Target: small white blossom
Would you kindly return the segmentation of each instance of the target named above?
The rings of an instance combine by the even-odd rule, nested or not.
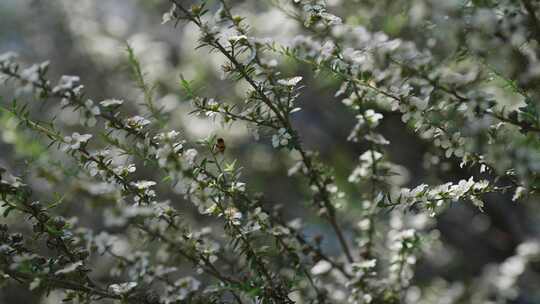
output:
[[[236,182],[231,185],[231,190],[234,191],[244,192],[246,188],[246,184],[242,182]]]
[[[64,150],[78,150],[80,147],[85,145],[92,138],[92,134],[80,134],[76,132],[69,136],[64,137],[64,143],[65,141]]]
[[[83,265],[82,261],[78,261],[78,262],[68,264],[68,265],[61,269],[56,271],[55,274],[56,275],[64,274],[68,274],[76,271],[79,267]]]
[[[241,41],[246,41],[248,40],[247,36],[243,35],[237,35],[235,36],[230,36],[228,39],[228,41],[232,44],[234,44]]]
[[[0,54],[0,65],[1,65],[12,62],[12,61],[18,57],[18,54],[14,52],[8,51],[10,52],[7,52]]]
[[[85,106],[87,110],[90,115],[96,116],[100,115],[100,108],[97,106],[95,106],[93,100],[88,99],[88,100],[85,101]]]
[[[80,77],[76,76],[63,75],[60,79],[57,85],[53,88],[53,92],[59,92],[68,90],[72,90],[77,87],[80,80]]]
[[[107,99],[100,102],[100,105],[106,108],[113,108],[119,106],[123,104],[123,100],[117,99]]]
[[[232,224],[237,226],[241,224],[242,214],[239,210],[233,207],[228,207],[224,212],[225,217],[229,220]]]
[[[190,294],[193,292],[197,291],[200,287],[201,283],[199,281],[192,277],[186,277],[180,279],[176,281],[174,285],[178,288],[178,300],[185,300],[188,296]]]
[[[367,123],[372,127],[376,127],[379,123],[379,122],[383,117],[383,115],[374,111],[375,110],[369,109],[368,110],[367,109],[362,117],[361,115],[361,117],[366,119]]]
[[[194,163],[196,156],[197,158],[198,152],[198,151],[194,149],[188,149],[184,154],[185,161],[187,162],[189,166],[192,166]]]
[[[135,282],[125,282],[127,283],[113,284],[108,287],[108,289],[109,291],[117,295],[124,295],[128,293],[135,288],[138,284]]]
[[[154,181],[147,181],[143,180],[143,181],[132,182],[132,185],[136,187],[137,189],[142,190],[143,190],[147,189],[156,185],[156,182]]]
[[[172,20],[174,20],[175,15],[174,13],[176,10],[177,9],[176,4],[172,4],[170,10],[162,15],[162,24],[165,24]]]
[[[323,260],[321,260],[311,268],[311,271],[310,271],[312,275],[316,276],[324,274],[328,272],[332,269],[332,265],[327,261]]]
[[[284,86],[293,87],[297,85],[302,79],[301,75],[296,77],[286,79],[282,79],[278,80],[278,83]]]
[[[377,260],[375,259],[369,259],[371,260],[367,260],[359,262],[358,262],[351,264],[352,268],[358,271],[358,270],[362,270],[374,268],[376,266]]]
[[[516,189],[512,198],[512,201],[516,201],[522,198],[526,193],[526,188],[522,187],[523,186],[518,186]]]
[[[292,138],[292,137],[287,131],[285,128],[281,128],[278,130],[278,134],[273,135],[272,140],[272,144],[274,148],[277,148],[281,146],[287,146]]]

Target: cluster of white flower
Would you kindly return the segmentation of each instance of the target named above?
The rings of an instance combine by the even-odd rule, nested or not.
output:
[[[103,225],[116,235],[76,227],[77,220],[54,216],[64,197],[46,207],[31,197],[30,186],[0,169],[0,201],[4,215],[23,214],[32,225],[35,243],[44,240],[51,250],[44,253],[27,245],[23,236],[0,224],[0,276],[27,283],[31,289],[65,289],[66,300],[95,298],[150,303],[202,302],[313,303],[378,303],[487,302],[489,298],[514,299],[519,295],[519,277],[527,271],[527,264],[540,256],[539,244],[531,241],[517,246],[516,255],[489,269],[471,291],[459,283],[451,285],[438,278],[423,287],[414,282],[415,265],[441,233],[434,228],[438,216],[454,202],[467,200],[483,212],[485,193],[513,191],[513,201],[526,199],[538,192],[539,157],[535,132],[540,132],[540,117],[533,88],[540,74],[537,52],[539,29],[534,30],[534,5],[525,0],[521,6],[506,0],[488,5],[465,0],[457,10],[455,3],[430,3],[431,15],[422,0],[408,5],[398,20],[384,25],[384,32],[372,31],[366,20],[386,20],[393,5],[378,5],[363,12],[355,10],[342,20],[321,0],[274,1],[308,31],[290,41],[254,37],[245,17],[237,15],[225,0],[212,17],[202,1],[186,7],[182,1],[172,0],[172,8],[163,15],[163,23],[185,21],[202,31],[197,44],[220,56],[221,73],[237,86],[217,99],[197,96],[187,80],[180,81],[196,113],[208,121],[221,118],[221,128],[240,121],[256,134],[270,134],[273,148],[287,148],[295,162],[287,173],[301,177],[307,189],[299,192],[330,229],[300,225],[300,218],[287,222],[281,206],[270,204],[265,195],[252,194],[242,178],[242,160],[229,161],[223,139],[211,136],[197,142],[181,138],[172,119],[176,105],[165,110],[153,100],[158,94],[146,80],[132,49],[128,49],[137,84],[144,95],[144,106],[129,109],[130,118],[119,112],[123,99],[106,99],[96,103],[86,97],[78,76],[62,76],[54,88],[47,79],[48,62],[20,69],[11,52],[0,56],[0,81],[14,80],[17,90],[39,94],[24,96],[45,102],[61,99],[61,107],[79,111],[81,126],[93,130],[64,137],[53,123],[41,123],[18,99],[11,113],[20,125],[46,136],[53,146],[60,145],[87,174],[79,174],[73,183],[60,184],[70,166],[45,167],[52,162],[46,152],[40,152],[36,176],[47,176],[47,190],[56,184],[66,190],[65,200],[80,196],[92,208],[99,208]],[[308,85],[302,76],[287,77],[278,63],[285,57],[331,76],[325,85],[337,87],[336,95],[357,120],[347,139],[361,151],[358,162],[343,185],[342,167],[329,165],[327,155],[306,149],[293,121],[302,90]],[[411,181],[421,185],[404,189],[408,181],[406,169],[391,162],[397,154],[384,135],[387,122],[411,128],[413,136],[430,144],[426,169],[429,178],[417,173]],[[453,39],[441,39],[432,31],[448,18],[462,18],[447,31],[458,29],[463,44],[455,54],[440,53]],[[89,275],[96,262],[88,257],[96,252],[110,263],[108,279],[125,283],[93,282]],[[496,70],[514,61],[490,63],[491,52],[497,56],[517,53],[522,66],[511,68],[513,80]],[[449,183],[440,171],[449,172],[453,167],[472,177]],[[185,221],[177,205],[201,214],[204,221]],[[364,2],[327,1],[332,5],[365,7]],[[14,126],[6,141],[20,151]],[[401,33],[418,28],[416,22],[429,29],[415,36]],[[89,140],[99,133],[104,140],[92,144],[100,149],[90,150]],[[161,66],[161,79],[174,74]],[[86,21],[91,33],[99,27],[92,21]],[[511,49],[486,36],[508,41]],[[82,41],[93,41],[87,34],[81,33]],[[466,39],[462,39],[463,22],[467,27]],[[307,210],[301,217],[312,222]],[[484,45],[495,46],[485,54]],[[189,274],[183,262],[194,268]],[[95,42],[107,40],[102,34]],[[194,35],[191,26],[185,35]],[[152,40],[142,37],[139,44]],[[516,144],[516,152],[507,153]]]
[[[126,283],[113,284],[108,287],[109,290],[113,293],[117,295],[123,295],[128,293],[134,289],[138,284],[135,282],[124,282]]]
[[[134,197],[135,202],[139,204],[145,202],[142,202],[143,197],[146,199],[155,197],[156,195],[155,191],[151,188],[157,184],[155,181],[149,181],[144,180],[140,181],[132,182],[131,185],[135,187],[143,196],[138,195]]]
[[[90,127],[96,126],[95,125],[97,121],[96,116],[97,116],[101,115],[101,111],[99,106],[95,105],[93,100],[89,99],[87,99],[84,103],[84,110],[83,110],[85,117],[85,124]]]
[[[460,132],[456,132],[450,137],[445,133],[439,130],[433,132],[435,138],[434,145],[441,148],[445,151],[445,156],[448,158],[454,155],[459,158],[463,158],[466,154],[465,149],[466,139],[461,136]]]
[[[63,149],[64,151],[77,150],[83,147],[83,149],[88,142],[93,136],[90,134],[80,134],[76,132],[69,136],[64,137],[64,145]]]
[[[368,150],[362,154],[359,158],[361,164],[355,168],[348,178],[348,182],[355,183],[362,179],[366,179],[370,177],[373,173],[372,169],[374,164],[382,159],[383,155],[379,152],[371,150]]]
[[[114,173],[120,176],[124,176],[124,177],[136,171],[136,168],[135,164],[130,164],[126,165],[121,165],[113,169]]]
[[[429,96],[425,97],[421,99],[415,96],[412,96],[409,101],[409,103],[404,103],[399,106],[399,110],[403,113],[402,117],[402,121],[406,123],[412,119],[418,124],[421,124],[422,119],[425,115],[424,111],[428,108],[429,100]]]
[[[49,66],[49,62],[47,61],[40,64],[35,64],[29,67],[24,69],[20,72],[20,76],[22,80],[31,84],[40,84],[42,78]]]
[[[173,161],[176,159],[175,156],[182,152],[184,148],[185,141],[183,140],[178,141],[177,139],[180,134],[179,132],[173,130],[168,132],[160,133],[153,138],[161,144],[155,153],[155,157],[158,161],[159,165],[163,168],[169,166],[173,167],[177,164]]]
[[[483,193],[490,191],[490,183],[486,180],[474,181],[473,177],[471,177],[467,180],[461,180],[457,183],[451,183],[451,182],[432,187],[425,184],[421,184],[413,189],[403,188],[398,192],[394,194],[396,201],[400,204],[407,206],[416,205],[425,206],[429,211],[431,216],[435,216],[439,210],[443,207],[445,202],[456,201],[465,199],[469,199],[474,205],[481,209],[484,205],[483,201],[479,198]]]
[[[332,25],[338,25],[342,23],[342,19],[328,12],[325,5],[320,1],[304,1],[296,1],[297,3],[301,3],[303,11],[307,14],[304,25],[308,27],[312,26],[318,21],[322,20],[325,24]]]
[[[82,87],[79,83],[81,78],[77,76],[73,76],[63,75],[58,82],[58,84],[52,89],[53,93],[60,93],[68,91],[76,91],[82,89]],[[67,104],[67,101],[64,102]]]
[[[285,128],[279,128],[278,133],[273,135],[272,138],[272,146],[275,148],[283,147],[287,147],[291,141],[292,137]]]

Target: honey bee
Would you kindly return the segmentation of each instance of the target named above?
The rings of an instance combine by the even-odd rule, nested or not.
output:
[[[219,138],[216,140],[215,149],[215,150],[219,152],[220,153],[224,153],[226,146],[223,138]]]

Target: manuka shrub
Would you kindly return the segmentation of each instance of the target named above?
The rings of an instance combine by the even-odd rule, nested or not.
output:
[[[0,81],[4,83],[1,120],[3,143],[0,157],[10,160],[0,171],[0,204],[3,217],[0,227],[0,284],[24,299],[21,285],[43,303],[225,303],[537,303],[540,249],[537,228],[527,228],[505,254],[481,264],[477,272],[465,277],[450,270],[456,246],[441,230],[467,238],[471,226],[488,231],[495,204],[522,211],[530,226],[538,223],[537,197],[540,166],[540,4],[531,0],[439,1],[324,1],[317,0],[217,1],[171,1],[169,10],[155,23],[198,39],[192,49],[200,63],[185,74],[181,69],[149,78],[146,70],[155,68],[128,42],[125,55],[138,96],[100,98],[84,87],[85,75],[53,77],[49,62],[29,64],[10,51],[0,56]],[[322,115],[348,124],[349,133],[333,136],[332,147],[310,134],[303,125],[320,123]],[[254,15],[264,12],[296,29],[294,37],[285,31],[265,37],[265,23],[249,24]],[[178,119],[193,119],[192,124],[217,126],[217,131],[197,138],[179,127]],[[319,119],[303,113],[322,100],[313,96],[320,90],[331,93],[340,106],[318,105]],[[264,175],[244,156],[264,149],[268,160],[259,161],[260,167],[271,166],[277,176]],[[422,174],[395,161],[403,151],[411,151],[421,162]],[[245,152],[227,131],[243,129],[253,137]],[[475,214],[473,222],[462,221],[448,227],[453,208]],[[490,239],[505,239],[505,231],[494,229]],[[466,259],[477,252],[467,247],[462,253]],[[204,69],[220,68],[217,78]],[[507,216],[505,221],[519,225],[517,217]],[[175,84],[172,88],[161,83],[165,77]],[[166,102],[172,97],[190,103]],[[505,211],[492,221],[501,221]]]

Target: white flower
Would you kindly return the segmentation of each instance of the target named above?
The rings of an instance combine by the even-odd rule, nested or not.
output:
[[[287,131],[285,128],[281,128],[278,130],[278,134],[273,135],[272,140],[272,144],[274,148],[277,148],[281,146],[287,146],[289,143],[290,139],[292,139],[292,137]]]
[[[123,295],[128,293],[137,286],[137,283],[135,282],[125,282],[127,283],[113,284],[108,287],[108,289],[109,291],[117,295]]]
[[[407,229],[400,232],[400,238],[404,240],[409,239],[413,239],[415,237],[416,233],[415,229]]]
[[[334,42],[329,40],[330,41],[326,41],[321,48],[319,57],[317,60],[318,63],[327,60],[331,57],[334,52],[336,47]],[[339,96],[340,95],[337,93],[335,93],[339,95],[336,96]]]
[[[82,261],[78,261],[80,262],[71,263],[66,266],[63,268],[55,272],[55,275],[66,274],[76,271],[78,267],[83,265],[83,263]]]
[[[461,197],[466,193],[473,187],[475,183],[473,179],[473,177],[472,177],[468,180],[460,180],[458,184],[456,185],[451,186],[450,191],[453,195],[455,199],[459,199]]]
[[[320,12],[320,17],[326,21],[330,25],[338,25],[342,23],[342,19],[339,17],[332,14],[326,12],[322,12],[321,14]]]
[[[87,143],[92,136],[91,134],[80,134],[76,132],[69,136],[64,137],[64,141],[66,145],[65,145],[63,149],[64,151],[71,150],[76,150]]]
[[[137,188],[137,189],[142,190],[147,189],[157,184],[156,183],[155,181],[151,181],[141,180],[143,181],[132,182],[131,184]]]
[[[97,248],[97,253],[101,254],[105,253],[108,249],[114,248],[114,246],[119,244],[119,238],[113,235],[111,235],[106,232],[102,232],[100,233],[94,237],[93,242]]]
[[[473,187],[474,190],[482,190],[486,189],[489,185],[489,181],[485,180],[481,180],[481,181],[476,182]]]
[[[429,96],[423,99],[421,99],[415,96],[412,96],[410,100],[411,104],[415,106],[417,110],[422,111],[423,111],[427,108],[429,100]]]
[[[100,102],[100,105],[107,108],[108,107],[115,107],[119,106],[123,104],[123,100],[115,99],[107,99]]]
[[[282,79],[278,80],[278,83],[284,86],[293,87],[297,85],[303,78],[300,76],[295,77],[286,79]]]
[[[236,35],[234,36],[230,36],[228,39],[228,41],[232,44],[234,44],[240,41],[246,41],[248,40],[247,36],[243,35]]]
[[[206,214],[219,216],[219,209],[217,204],[213,203],[211,205],[202,212],[202,214]]]
[[[127,175],[136,171],[136,166],[133,164],[129,164],[126,166],[120,166],[114,169],[114,172],[119,175]]]
[[[373,150],[369,150],[365,152],[364,152],[359,158],[361,162],[363,162],[371,164],[375,161],[376,161],[382,158],[383,155],[379,152]]]
[[[352,268],[357,270],[368,269],[374,268],[376,266],[377,260],[375,259],[369,259],[371,260],[367,260],[359,262],[358,262],[351,264]]]
[[[98,164],[95,162],[90,162],[88,163],[87,163],[86,167],[89,172],[90,176],[95,177],[100,171]]]
[[[79,85],[80,77],[76,76],[63,75],[60,79],[57,85],[53,88],[53,92],[56,93],[60,92],[73,90],[78,91],[78,90],[83,87]],[[66,105],[69,101],[66,99],[62,101]]]
[[[364,52],[350,48],[345,48],[342,53],[344,60],[356,64],[361,64],[367,61],[368,57]]]
[[[519,256],[512,256],[504,261],[500,266],[500,270],[503,275],[509,276],[516,277],[523,273],[525,269],[525,262],[526,262],[523,257]]]
[[[194,163],[195,159],[198,154],[198,151],[194,149],[189,149],[184,153],[184,157],[189,166],[192,166]]]
[[[368,218],[361,220],[357,225],[360,230],[365,231],[369,230],[370,226],[371,226],[371,222]]]
[[[532,241],[528,241],[523,243],[522,243],[517,247],[516,252],[521,256],[527,257],[539,255],[540,253],[540,244],[537,242]]]
[[[14,59],[18,57],[18,54],[15,53],[10,51],[11,52],[8,52],[0,54],[0,64],[5,64],[6,62],[8,63],[12,61]]]
[[[275,148],[279,147],[280,143],[280,140],[278,135],[273,135],[272,138],[272,146]]]
[[[383,117],[383,115],[374,111],[375,110],[369,109],[368,110],[367,109],[362,117],[361,115],[361,117],[366,119],[368,123],[371,127],[376,127],[379,123],[379,122]]]
[[[522,198],[526,193],[526,188],[522,187],[523,186],[518,186],[516,189],[512,198],[512,201],[516,201]]]
[[[13,175],[1,167],[0,168],[0,185],[3,184],[7,184],[11,186],[12,187],[17,188],[26,185],[22,183],[20,178]]]
[[[475,196],[470,196],[470,199],[473,204],[474,205],[480,209],[482,211],[484,206],[484,202],[477,197]]]
[[[364,293],[363,298],[364,303],[368,304],[372,302],[373,298],[370,294],[365,294]]]
[[[321,260],[311,268],[311,274],[315,276],[324,274],[328,272],[332,269],[332,265],[327,261],[323,260]]]
[[[210,118],[216,115],[219,110],[220,106],[221,105],[217,102],[212,98],[206,102],[206,108],[210,109],[207,111],[205,111],[205,115]]]
[[[40,278],[36,278],[30,283],[29,288],[29,290],[32,291],[38,288],[41,284],[41,280]]]
[[[415,198],[422,194],[424,191],[428,186],[427,184],[422,184],[416,187],[412,190],[411,189],[410,194],[409,192],[410,197]]]
[[[274,226],[272,229],[272,234],[276,236],[286,235],[290,234],[290,230],[286,227],[282,226],[278,225],[280,226]]]
[[[369,172],[370,172],[367,166],[361,165],[363,166],[357,166],[349,176],[348,178],[348,182],[354,183],[358,182],[361,178],[368,176]]]
[[[171,139],[173,139],[179,136],[181,134],[178,131],[174,130],[167,132],[166,134],[166,138]]]
[[[237,209],[233,207],[228,207],[224,212],[225,217],[229,220],[232,224],[237,226],[241,224],[240,220],[242,219],[242,213]]]
[[[242,182],[236,182],[231,185],[231,190],[234,191],[244,192],[246,188],[246,184]]]
[[[337,186],[338,185],[333,184],[329,184],[325,186],[327,192],[328,191],[330,193],[337,193],[339,189]]]
[[[192,277],[186,277],[180,279],[175,282],[175,286],[179,288],[179,295],[178,300],[182,300],[186,299],[189,294],[199,289],[201,284],[199,281]]]
[[[176,4],[172,4],[170,10],[162,15],[162,24],[165,24],[170,21],[174,19],[175,15],[174,13],[176,10],[177,9]]]
[[[91,100],[89,99],[85,101],[85,106],[88,112],[89,113],[94,116],[100,115],[100,110],[98,106],[94,106],[94,102]]]
[[[31,83],[37,83],[39,82],[42,68],[41,65],[35,64],[25,69],[20,72],[20,77],[24,80]]]

